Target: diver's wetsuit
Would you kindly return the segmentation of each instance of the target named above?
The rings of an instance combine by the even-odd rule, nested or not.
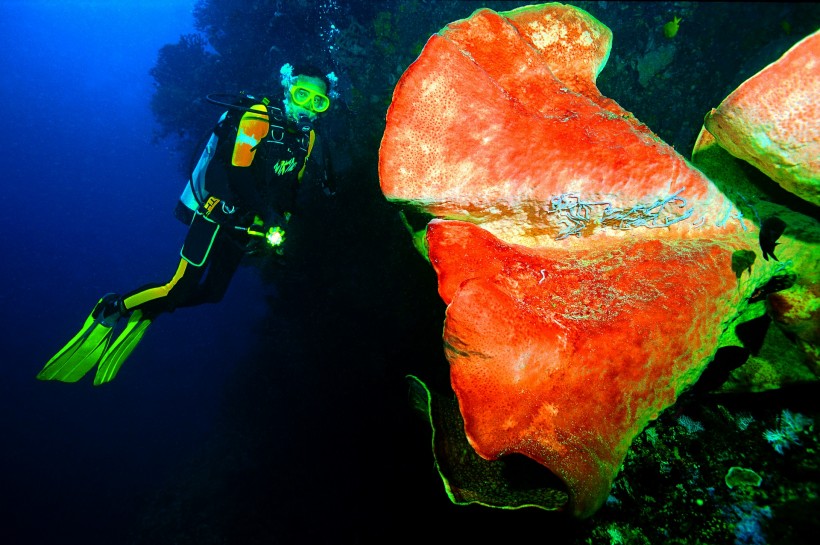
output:
[[[120,304],[127,313],[140,308],[145,316],[152,319],[158,314],[172,311],[176,308],[217,302],[221,300],[248,247],[250,235],[235,227],[246,228],[253,224],[255,218],[263,219],[268,226],[273,219],[281,219],[291,208],[315,140],[315,131],[299,132],[280,116],[276,116],[277,108],[270,108],[270,123],[259,123],[268,116],[247,112],[227,112],[220,120],[208,145],[216,144],[201,179],[207,192],[206,196],[197,196],[193,211],[180,200],[175,215],[191,226],[180,254],[182,258],[174,276],[165,284],[147,284],[123,296]],[[260,104],[252,109],[264,112]]]

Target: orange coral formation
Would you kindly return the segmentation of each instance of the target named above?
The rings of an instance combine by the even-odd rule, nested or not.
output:
[[[481,9],[470,18],[453,24],[429,40],[422,54],[401,79],[395,91],[380,152],[379,174],[383,193],[389,200],[414,203],[435,216],[462,219],[477,223],[505,241],[532,246],[554,246],[558,234],[593,233],[638,205],[648,206],[676,194],[680,204],[697,199],[700,206],[663,215],[667,223],[686,213],[688,220],[652,236],[708,236],[715,231],[715,224],[730,215],[732,206],[707,179],[615,102],[600,95],[593,80],[609,56],[610,30],[583,11],[558,4],[547,4],[543,9],[523,8],[502,15]],[[624,237],[629,221],[604,231],[608,237]],[[585,213],[591,221],[578,220]],[[576,210],[567,208],[577,201]]]
[[[427,229],[431,262],[439,276],[440,294],[448,305],[444,337],[453,388],[458,397],[468,439],[479,455],[491,460],[512,453],[524,454],[549,468],[568,484],[572,512],[585,517],[599,508],[633,438],[699,376],[712,355],[721,330],[718,316],[728,316],[737,303],[736,279],[730,265],[731,253],[715,242],[646,240],[616,249],[565,250],[528,248],[505,244],[472,223],[434,220]]]
[[[755,284],[732,271],[732,253],[757,251],[757,230],[707,178],[611,99],[600,95],[594,81],[609,56],[610,30],[581,9],[559,4],[545,4],[499,13],[483,9],[435,34],[396,86],[380,151],[379,174],[383,193],[390,201],[439,217],[427,226],[428,256],[438,276],[440,295],[448,305],[444,333],[445,349],[468,440],[478,454],[490,461],[514,452],[533,458],[561,477],[569,489],[569,512],[587,518],[600,507],[634,436],[696,380],[721,343],[721,337]]]
[[[745,82],[706,116],[705,128],[715,136],[721,146],[735,156],[751,163],[787,190],[816,205],[820,205],[820,129],[817,122],[820,116],[820,30],[796,44],[779,59]]]

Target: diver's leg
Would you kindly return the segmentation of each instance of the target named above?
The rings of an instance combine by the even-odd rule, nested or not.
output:
[[[73,382],[78,380],[99,362],[95,385],[112,380],[122,364],[141,339],[148,326],[159,313],[172,311],[196,293],[208,261],[210,244],[218,232],[218,227],[203,221],[193,223],[186,240],[198,253],[199,267],[182,258],[172,279],[164,284],[148,284],[121,297],[116,294],[109,294],[100,300],[78,334],[54,356],[48,361],[37,377],[44,380],[58,380]],[[112,344],[113,331],[121,316],[128,316],[129,320],[122,332]]]
[[[239,240],[226,234],[220,234],[212,250],[207,271],[204,280],[198,287],[195,293],[179,306],[193,306],[206,303],[217,303],[222,300],[238,267],[245,254],[245,249],[242,244],[243,240]]]
[[[220,226],[197,213],[192,221],[180,252],[181,258],[177,270],[169,282],[163,285],[151,284],[142,287],[126,295],[123,299],[125,308],[130,311],[140,309],[150,319],[163,312],[170,312],[180,306],[191,306],[191,300],[199,290],[198,286],[206,269],[213,260],[214,249],[219,247],[225,231]]]
[[[114,379],[122,365],[140,341],[146,329],[157,315],[163,312],[170,312],[180,306],[190,306],[216,298],[220,300],[243,255],[243,250],[231,242],[229,237],[214,231],[214,236],[211,240],[207,249],[200,256],[199,266],[192,265],[185,257],[181,259],[176,272],[170,281],[164,285],[150,284],[128,294],[122,298],[122,306],[125,312],[131,313],[124,330],[105,353],[99,364],[93,384],[101,385]],[[207,268],[206,284],[201,287],[200,282]],[[217,293],[210,290],[222,290]]]
[[[140,342],[146,330],[156,316],[163,312],[171,312],[184,300],[196,291],[197,285],[202,276],[202,267],[192,267],[186,260],[182,259],[172,279],[164,285],[150,284],[136,290],[118,299],[122,314],[128,316],[128,321],[120,334],[104,351],[100,359],[94,381],[95,386],[107,383],[114,379],[125,361]]]
[[[139,309],[152,319],[163,312],[171,312],[179,306],[186,306],[185,302],[197,292],[197,287],[203,275],[205,266],[195,267],[185,260],[181,259],[175,273],[169,282],[162,284],[147,284],[123,296],[122,303],[125,310],[129,312]]]

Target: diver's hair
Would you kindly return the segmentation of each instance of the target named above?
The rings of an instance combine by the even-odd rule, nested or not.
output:
[[[292,73],[294,77],[299,75],[303,75],[321,79],[325,84],[327,92],[333,88],[330,80],[327,76],[328,72],[314,65],[306,63],[293,63]]]

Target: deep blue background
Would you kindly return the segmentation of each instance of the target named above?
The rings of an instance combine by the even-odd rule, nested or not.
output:
[[[94,388],[88,380],[72,385],[35,381],[34,376],[51,355],[75,333],[99,297],[109,291],[126,292],[149,281],[165,282],[175,270],[185,229],[171,214],[185,180],[178,156],[163,144],[152,144],[154,121],[148,105],[153,85],[149,73],[160,47],[193,30],[192,0],[109,1],[0,1],[0,179],[4,212],[0,214],[2,343],[0,401],[0,543],[112,543],[129,526],[141,501],[203,445],[218,410],[222,385],[246,350],[255,323],[265,311],[258,292],[264,288],[252,269],[241,268],[223,305],[192,309],[159,318],[116,381],[103,388]]]

